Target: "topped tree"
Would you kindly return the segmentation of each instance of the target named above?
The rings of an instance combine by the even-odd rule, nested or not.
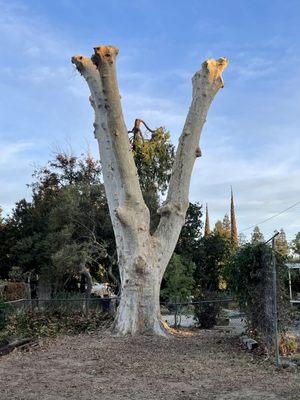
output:
[[[116,240],[121,283],[121,298],[113,329],[119,334],[167,334],[161,319],[159,299],[161,280],[174,249],[185,220],[185,216],[189,203],[188,195],[192,171],[196,158],[200,156],[199,141],[202,128],[210,105],[218,90],[223,87],[222,73],[228,63],[224,57],[217,60],[210,59],[204,62],[201,68],[192,79],[193,91],[191,104],[179,142],[173,166],[166,200],[159,210],[160,222],[154,233],[150,233],[150,213],[144,201],[123,115],[116,73],[116,60],[119,50],[114,46],[99,46],[94,48],[94,54],[90,59],[79,55],[73,57],[72,61],[87,83],[91,92],[90,101],[95,113],[94,132],[99,146],[103,177],[109,209]]]
[[[238,245],[238,233],[236,220],[234,204],[233,193],[232,186],[231,189],[231,222],[230,220],[231,226],[231,243],[233,247],[239,246]]]

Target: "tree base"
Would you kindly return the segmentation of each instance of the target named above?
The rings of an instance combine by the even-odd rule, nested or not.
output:
[[[112,327],[112,333],[117,336],[140,336],[138,335],[152,336],[169,337],[171,334],[168,328],[168,325],[163,323],[162,321],[158,321],[152,328],[138,327],[137,326],[128,324],[128,321],[121,322],[116,319]]]
[[[124,308],[120,305],[114,322],[112,328],[112,333],[118,336],[130,335],[131,336],[141,335],[156,336],[167,337],[170,335],[170,331],[168,325],[162,321],[162,319],[159,312],[159,317],[156,312],[155,315],[147,314],[143,308],[142,308],[137,311],[137,309],[129,309],[124,312]]]

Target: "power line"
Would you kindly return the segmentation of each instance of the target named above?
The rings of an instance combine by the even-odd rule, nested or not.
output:
[[[297,202],[285,209],[274,215],[259,222],[244,229],[239,232],[243,232],[247,230],[251,229],[268,221],[274,218],[275,218],[280,215],[293,208],[299,204],[300,204],[300,201],[297,201]]]

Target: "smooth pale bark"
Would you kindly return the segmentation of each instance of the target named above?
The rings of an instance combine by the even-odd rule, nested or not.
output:
[[[91,59],[75,55],[72,60],[78,70],[84,77],[90,89],[91,95],[90,100],[95,112],[95,136],[98,141],[105,188],[116,241],[121,282],[121,299],[113,329],[119,334],[152,334],[167,335],[160,316],[159,296],[161,281],[167,265],[176,245],[185,217],[188,205],[188,195],[192,171],[195,160],[201,153],[198,146],[201,132],[210,105],[216,93],[223,85],[221,74],[227,64],[227,59],[207,60],[193,78],[193,97],[184,128],[179,141],[166,201],[159,211],[161,217],[159,225],[155,233],[150,235],[150,214],[143,198],[122,111],[115,66],[118,49],[113,46],[99,46],[94,49],[95,53]]]

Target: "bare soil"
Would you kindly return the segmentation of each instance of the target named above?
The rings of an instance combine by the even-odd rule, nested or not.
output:
[[[99,399],[103,400],[134,399],[177,399],[186,400],[190,399],[249,400],[277,399],[300,400],[300,373],[283,370],[278,371],[268,362],[258,362],[238,347],[236,339],[228,334],[217,331],[202,331],[198,332],[182,331],[169,339],[148,337],[126,338],[112,337],[107,331],[89,335],[65,336],[41,342],[39,347],[25,353],[18,350],[0,359],[0,400],[24,400],[35,399],[48,400],[77,399],[87,400]]]

